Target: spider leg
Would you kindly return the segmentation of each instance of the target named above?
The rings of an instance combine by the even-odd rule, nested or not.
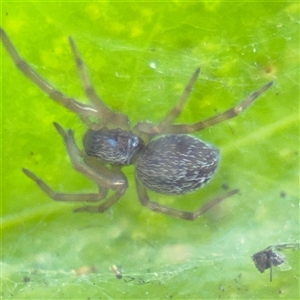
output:
[[[120,198],[125,192],[128,186],[126,178],[121,171],[107,169],[104,165],[98,164],[96,168],[91,167],[93,163],[88,159],[92,159],[87,156],[83,163],[81,159],[82,155],[80,151],[76,145],[74,140],[73,131],[69,130],[66,133],[63,129],[58,123],[54,123],[54,125],[63,138],[70,158],[74,168],[78,171],[83,174],[94,182],[99,186],[101,186],[107,189],[111,189],[116,192],[108,198],[105,202],[100,205],[96,207],[92,206],[86,206],[76,209],[75,212],[96,212],[100,213],[103,212],[120,199]]]
[[[125,192],[127,188],[127,184],[125,185],[119,189],[105,201],[105,202],[98,206],[84,206],[74,210],[74,212],[83,212],[98,213],[102,213],[119,200]]]
[[[162,132],[167,126],[171,125],[176,118],[180,115],[185,104],[196,81],[198,77],[200,72],[200,68],[197,68],[195,71],[187,84],[184,89],[176,104],[164,118],[157,126],[158,130]]]
[[[272,86],[273,82],[269,82],[269,83],[265,85],[257,91],[256,91],[249,95],[249,96],[234,107],[222,113],[218,114],[203,121],[198,122],[193,124],[184,124],[172,125],[162,131],[164,132],[159,132],[156,134],[184,134],[196,132],[202,130],[211,126],[232,118],[238,115],[250,106],[254,101],[258,97]]]
[[[74,168],[97,184],[99,192],[95,194],[69,194],[57,193],[50,188],[46,183],[30,171],[26,169],[23,169],[24,173],[30,178],[48,195],[54,200],[59,201],[70,201],[95,202],[105,198],[108,189],[112,189],[116,192],[113,194],[100,205],[95,207],[93,206],[86,206],[75,210],[75,212],[102,212],[118,201],[121,196],[125,193],[128,185],[126,178],[120,170],[111,170],[102,165],[98,165],[94,169],[92,166],[92,162],[82,154],[75,143],[73,133],[71,130],[65,131],[59,124],[55,123],[53,124],[64,140],[69,156]]]
[[[69,201],[80,202],[84,201],[89,202],[96,202],[101,200],[104,199],[107,193],[107,189],[103,188],[99,186],[99,192],[94,194],[92,193],[80,194],[76,194],[58,193],[56,192],[46,184],[43,180],[39,178],[33,173],[30,170],[23,168],[23,172],[39,186],[50,198],[56,201]]]
[[[142,205],[148,207],[150,210],[168,215],[178,218],[192,221],[199,217],[214,206],[218,204],[225,199],[239,192],[239,190],[237,189],[232,190],[221,196],[215,198],[211,200],[193,212],[183,211],[171,208],[150,200],[146,188],[136,179],[136,183],[137,193],[140,201]]]
[[[200,68],[197,68],[188,82],[183,91],[176,104],[158,125],[154,125],[146,121],[139,122],[133,127],[132,131],[138,135],[143,136],[145,140],[149,140],[161,132],[165,132],[165,128],[169,127],[182,111],[182,110],[195,83],[198,77],[200,72]]]
[[[102,100],[96,92],[94,88],[88,75],[87,69],[85,64],[81,57],[74,41],[70,36],[69,38],[69,42],[75,59],[76,65],[81,82],[83,88],[85,93],[88,98],[97,109],[99,114],[98,118],[101,119],[101,124],[105,124],[110,123],[119,126],[123,128],[129,128],[129,121],[127,116],[123,114],[114,112],[105,105]]]
[[[30,80],[35,84],[51,98],[59,104],[63,106],[82,117],[93,116],[98,116],[98,111],[92,106],[77,102],[77,101],[71,98],[66,96],[50,84],[44,79],[24,60],[20,56],[4,30],[0,27],[0,33],[1,39],[5,48],[18,69]]]
[[[80,151],[75,143],[73,134],[72,130],[65,131],[58,123],[54,123],[54,125],[62,137],[65,143],[67,150],[69,156],[73,166],[75,169],[93,181],[98,185],[111,189],[118,189],[118,187],[122,186],[127,183],[122,173],[118,173],[111,170],[102,165],[102,169],[99,165],[97,168],[93,168],[88,164],[82,161],[82,155]]]
[[[270,266],[270,282],[272,282],[272,277],[273,273],[272,275],[273,268],[273,265],[271,261]]]

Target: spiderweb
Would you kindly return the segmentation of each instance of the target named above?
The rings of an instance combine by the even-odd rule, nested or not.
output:
[[[70,95],[82,95],[67,44],[63,44],[67,35],[72,34],[90,70],[94,83],[105,102],[114,109],[128,114],[134,123],[143,119],[159,121],[175,102],[180,92],[196,67],[201,66],[201,74],[179,123],[191,123],[231,107],[244,97],[270,80],[275,80],[275,85],[268,95],[263,96],[240,117],[195,135],[220,147],[222,158],[220,167],[213,181],[204,189],[192,194],[176,198],[150,193],[150,197],[163,204],[182,209],[193,210],[227,188],[241,188],[241,193],[223,203],[195,222],[182,221],[154,214],[139,204],[134,187],[133,167],[125,170],[130,186],[126,194],[113,208],[101,215],[75,214],[71,210],[81,205],[53,203],[31,183],[26,180],[20,170],[24,166],[32,168],[55,189],[61,191],[93,191],[94,185],[72,170],[61,142],[50,127],[53,121],[57,121],[75,130],[77,140],[83,127],[76,118],[46,99],[16,70],[7,56],[3,53],[3,99],[7,116],[5,120],[3,168],[6,176],[3,181],[2,258],[1,273],[2,299],[65,299],[236,298],[272,298],[277,297],[296,298],[299,290],[299,251],[286,251],[285,255],[291,269],[285,273],[279,272],[279,267],[274,268],[272,285],[269,289],[269,272],[259,274],[250,258],[254,253],[274,244],[298,242],[299,232],[299,194],[297,164],[298,87],[299,80],[297,8],[293,2],[277,10],[275,2],[259,9],[249,4],[229,4],[235,18],[223,12],[230,10],[220,4],[201,4],[203,15],[199,18],[199,10],[187,5],[184,10],[177,2],[171,15],[169,9],[161,7],[156,22],[146,22],[154,8],[136,9],[144,16],[138,21],[145,20],[145,39],[136,43],[139,26],[130,23],[127,28],[136,28],[123,40],[125,22],[112,15],[102,23],[104,36],[94,33],[84,24],[99,23],[90,21],[106,7],[90,3],[83,10],[90,18],[84,18],[76,11],[70,22],[69,8],[61,7],[63,14],[54,23],[59,25],[61,39],[53,30],[53,19],[59,12],[48,4],[43,10],[36,3],[16,13],[14,9],[6,7],[9,16],[13,15],[14,26],[8,22],[3,25],[13,36],[26,14],[38,18],[37,24],[50,24],[51,28],[42,28],[35,37],[36,47],[31,46],[32,33],[15,40],[26,57],[44,77]],[[75,17],[85,32],[80,36],[78,27],[71,27]],[[108,11],[121,11],[117,6]],[[186,14],[182,22],[180,10]],[[122,278],[117,279],[118,272],[122,273]],[[25,29],[31,32],[34,25]],[[43,44],[46,39],[50,45]]]

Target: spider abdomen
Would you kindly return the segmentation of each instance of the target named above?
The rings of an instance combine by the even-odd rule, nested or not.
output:
[[[183,194],[191,192],[199,188],[209,181],[213,175],[217,167],[219,159],[219,151],[211,145],[194,137],[186,135],[166,135],[150,142],[139,157],[136,164],[137,178],[143,185],[152,190],[162,194]]]

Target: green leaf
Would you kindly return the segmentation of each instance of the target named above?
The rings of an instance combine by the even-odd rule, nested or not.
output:
[[[92,192],[97,190],[94,184],[72,169],[61,139],[52,125],[53,121],[74,130],[79,146],[86,127],[76,116],[52,101],[21,73],[12,62],[6,50],[2,47],[2,135],[2,298],[9,299],[153,299],[173,298],[198,299],[208,298],[299,299],[299,250],[285,250],[286,259],[292,269],[282,273],[279,267],[273,267],[273,282],[269,283],[269,272],[259,274],[250,256],[270,245],[299,241],[299,3],[293,2],[55,2],[3,2],[2,7],[2,25],[21,55],[42,76],[65,94],[88,104],[81,87],[67,40],[68,36],[73,37],[87,65],[95,87],[110,108],[127,114],[133,124],[144,119],[158,123],[173,106],[194,70],[200,65],[201,73],[185,108],[177,123],[192,123],[228,109],[269,81],[274,81],[274,86],[266,92],[248,109],[238,117],[194,134],[220,148],[222,159],[217,174],[208,185],[192,194],[176,197],[150,193],[151,198],[160,203],[185,210],[194,210],[215,197],[224,193],[224,188],[240,188],[240,193],[228,199],[193,222],[176,219],[155,213],[140,205],[135,191],[133,166],[124,168],[130,186],[120,201],[103,214],[76,214],[71,211],[82,204],[55,203],[21,172],[21,168],[26,167],[45,180],[54,189],[61,192]],[[123,278],[118,280],[110,268],[115,265],[123,272]]]

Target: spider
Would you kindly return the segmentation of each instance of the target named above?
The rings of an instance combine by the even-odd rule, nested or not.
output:
[[[200,72],[200,68],[196,69],[185,87],[176,104],[156,126],[144,120],[131,127],[128,117],[121,113],[117,113],[108,108],[97,94],[88,75],[87,69],[72,38],[69,36],[69,42],[75,61],[79,77],[86,96],[91,101],[92,105],[83,104],[65,95],[45,80],[24,60],[20,56],[2,27],[1,38],[4,46],[19,70],[52,99],[74,113],[87,125],[88,129],[83,138],[84,150],[80,150],[74,141],[74,134],[72,130],[65,130],[57,123],[53,124],[62,138],[71,161],[74,168],[95,183],[98,187],[98,192],[77,194],[57,193],[42,180],[29,170],[24,168],[23,172],[31,179],[51,198],[56,201],[96,202],[103,200],[99,206],[87,205],[73,210],[78,212],[102,213],[118,201],[125,192],[128,186],[127,178],[122,171],[122,167],[133,164],[135,168],[135,181],[138,198],[142,205],[147,207],[152,211],[187,220],[194,220],[223,200],[237,193],[240,189],[233,189],[222,195],[214,198],[193,212],[179,210],[162,205],[149,199],[147,189],[166,195],[178,195],[190,193],[202,187],[211,179],[217,168],[219,159],[219,151],[213,146],[199,139],[189,135],[236,116],[246,109],[256,98],[272,86],[273,82],[268,83],[229,110],[193,124],[173,124],[174,120],[179,116]],[[107,197],[108,190],[112,190],[113,194]]]

